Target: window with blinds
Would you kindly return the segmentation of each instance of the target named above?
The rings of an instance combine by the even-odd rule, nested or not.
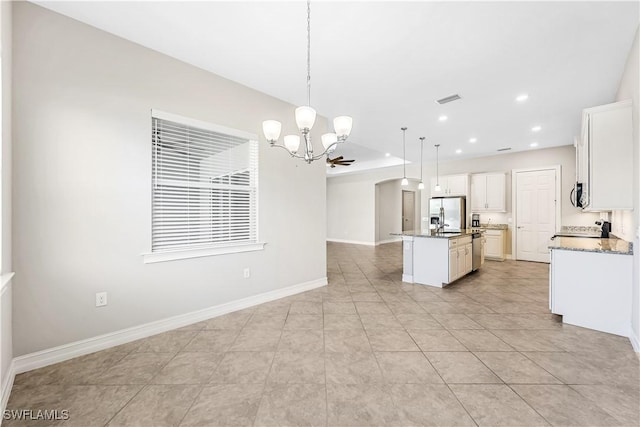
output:
[[[152,119],[152,253],[210,248],[256,243],[257,237],[258,148],[256,138],[243,132],[154,111]]]

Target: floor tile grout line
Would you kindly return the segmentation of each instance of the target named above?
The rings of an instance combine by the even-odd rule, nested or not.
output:
[[[529,357],[524,351],[517,351],[528,360],[530,361],[553,377],[557,379],[562,384],[570,385],[568,383],[564,383],[566,382],[561,378],[555,375],[543,366],[538,363],[534,360]],[[568,351],[567,354],[569,354]]]
[[[106,426],[117,417],[117,415],[125,409],[148,385],[149,384],[145,384],[140,387],[140,388],[125,404],[121,406],[119,410],[103,425]]]
[[[200,385],[200,389],[195,397],[187,409],[184,413],[180,420],[176,425],[177,426],[181,426],[187,416],[193,407],[208,384]]]
[[[512,392],[516,394],[520,399],[544,420],[550,425],[548,426],[553,426],[553,423],[552,423],[545,417],[531,404],[514,389],[508,384],[506,384]]]

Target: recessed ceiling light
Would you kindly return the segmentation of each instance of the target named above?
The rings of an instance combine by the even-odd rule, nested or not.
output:
[[[523,102],[527,100],[528,98],[528,94],[522,94],[516,97],[516,101],[521,102]]]
[[[538,142],[533,142],[530,144],[530,148],[531,147],[533,148],[538,146]]]
[[[537,125],[537,126],[532,127],[531,131],[533,132],[537,132],[541,130],[541,126]]]
[[[456,154],[458,154],[462,153],[462,150],[460,149],[456,149]]]
[[[470,138],[469,141],[469,143],[475,143],[477,142],[477,138]]]
[[[390,153],[385,153],[385,157],[390,157]]]
[[[445,121],[449,118],[445,115],[440,115],[442,116],[439,116],[438,120],[441,121]]]

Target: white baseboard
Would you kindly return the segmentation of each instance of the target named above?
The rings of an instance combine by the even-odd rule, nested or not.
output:
[[[17,357],[12,360],[13,372],[17,374],[43,367],[84,355],[178,328],[232,312],[321,287],[327,285],[327,277],[275,290],[208,308],[152,322],[79,341],[74,342]]]
[[[633,348],[636,353],[639,353],[639,358],[640,356],[640,339],[634,332],[632,328],[629,335],[629,338],[631,342]]]
[[[391,243],[398,242],[402,241],[402,237],[400,236],[398,237],[397,237],[390,239],[379,241],[375,243],[376,246]]]
[[[403,273],[402,277],[402,281],[408,283],[414,283],[413,276],[414,275],[407,275]]]
[[[12,361],[5,375],[4,381],[2,382],[0,400],[0,412],[3,413],[7,406],[8,400],[10,396],[16,373],[15,370],[15,365],[13,361]]]
[[[375,246],[376,244],[377,243],[371,242],[359,241],[353,240],[337,239],[331,238],[327,238],[326,241],[329,242],[339,243],[354,244],[370,246]]]

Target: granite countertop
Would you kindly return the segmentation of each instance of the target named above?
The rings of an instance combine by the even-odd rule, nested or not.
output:
[[[633,255],[633,247],[632,243],[616,238],[596,238],[574,237],[556,237],[553,241],[552,245],[549,246],[550,249],[605,253],[629,255]]]
[[[493,223],[495,224],[487,223],[481,223],[480,226],[481,229],[500,230],[507,230],[508,228],[508,224],[503,224]]]
[[[434,230],[414,230],[401,232],[389,233],[394,236],[420,237],[425,238],[453,239],[469,236],[472,236],[472,234],[485,231],[480,229],[467,229],[463,230],[454,232],[445,231],[447,232],[437,232]]]

